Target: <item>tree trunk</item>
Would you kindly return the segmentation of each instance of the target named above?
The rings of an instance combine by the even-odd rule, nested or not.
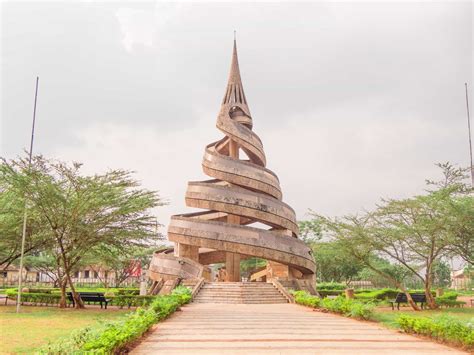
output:
[[[86,307],[85,306],[82,300],[79,296],[75,289],[75,288],[69,273],[69,270],[66,270],[65,272],[67,280],[70,286],[72,294],[75,304],[75,308],[81,309]]]
[[[413,310],[417,311],[421,311],[420,306],[419,308],[413,300],[413,299],[408,291],[401,285],[399,285],[398,288],[400,288],[401,291],[404,292],[407,298],[407,302],[409,303]]]
[[[67,282],[67,281],[64,277],[62,281],[61,279],[60,285],[61,297],[59,304],[59,308],[66,308],[67,306],[66,290]]]
[[[76,291],[70,275],[71,270],[72,266],[68,261],[66,257],[66,253],[63,245],[61,240],[59,238],[58,242],[61,250],[60,257],[61,257],[64,268],[64,273],[69,284],[71,288],[72,296],[74,300],[75,304],[75,308],[85,308],[84,304],[82,300],[79,296]],[[77,262],[79,261],[79,257],[76,261]]]
[[[429,277],[428,275],[425,281],[425,294],[427,302],[427,306],[431,309],[435,309],[438,308],[435,299],[432,294],[431,291],[431,281]]]

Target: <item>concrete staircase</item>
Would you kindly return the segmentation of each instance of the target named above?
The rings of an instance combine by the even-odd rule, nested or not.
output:
[[[193,302],[200,303],[226,303],[249,304],[259,304],[288,303],[288,301],[284,295],[271,283],[259,282],[205,282],[195,297]]]

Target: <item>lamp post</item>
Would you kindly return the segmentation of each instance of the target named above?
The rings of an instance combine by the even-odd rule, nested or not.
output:
[[[21,245],[20,262],[18,284],[18,288],[16,309],[16,313],[20,313],[21,297],[22,285],[23,271],[24,253],[26,236],[27,218],[27,200],[25,194],[24,214],[23,219],[22,238]],[[28,170],[31,167],[32,157],[34,138],[35,124],[36,114],[37,98],[39,81],[39,77],[37,75],[36,82],[35,94],[34,103],[33,118],[31,136],[29,154],[29,161]]]
[[[468,130],[469,144],[470,162],[471,180],[472,186],[474,189],[474,172],[473,157],[472,144],[471,135],[470,118],[469,105],[468,94],[468,90],[467,83],[465,83],[465,88],[466,104],[467,116]]]

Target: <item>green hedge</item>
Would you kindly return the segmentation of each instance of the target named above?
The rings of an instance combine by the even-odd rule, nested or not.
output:
[[[322,290],[319,289],[317,290],[321,297],[336,296],[338,296],[344,294],[345,291],[343,290],[326,290],[322,289]]]
[[[54,291],[59,291],[59,289],[49,288],[27,288],[29,287],[25,288],[28,289],[27,293],[35,293],[50,294]]]
[[[334,290],[345,290],[347,287],[347,285],[343,283],[329,282],[322,282],[316,284],[318,291],[321,290],[325,290],[329,291]]]
[[[174,312],[182,305],[191,301],[191,292],[186,288],[178,287],[171,295],[163,296],[157,296],[147,309],[140,308],[129,315],[123,320],[114,321],[100,324],[82,329],[75,332],[69,337],[56,343],[50,344],[40,350],[39,354],[76,354],[80,353],[101,354],[106,354],[121,353],[126,346],[140,337],[147,331],[157,322],[164,319]]]
[[[467,303],[462,301],[457,301],[458,293],[454,291],[449,291],[444,294],[443,295],[436,298],[436,304],[441,307],[444,306],[448,308],[449,307],[459,307],[463,306]]]
[[[364,303],[351,299],[347,299],[341,296],[334,299],[325,298],[321,299],[317,296],[313,296],[304,291],[292,291],[296,303],[311,307],[324,309],[350,317],[361,319],[370,319],[373,314],[374,305],[369,303]]]
[[[128,307],[126,308],[135,307],[142,307],[150,305],[157,296],[140,296],[130,295],[108,296],[106,294],[106,298],[110,300],[109,305],[117,306],[121,308]],[[30,293],[22,292],[22,303],[30,303],[34,305],[57,305],[60,303],[61,295],[56,293]],[[6,293],[9,299],[16,300],[17,296],[16,290],[7,290]],[[67,298],[67,303],[70,303],[68,299]]]
[[[447,291],[441,296],[437,297],[437,300],[451,300],[456,301],[458,296],[458,293],[454,291]]]
[[[156,297],[157,296],[145,296],[125,295],[118,295],[120,296],[116,296],[110,297],[111,301],[111,305],[117,306],[121,308],[126,307],[128,308],[133,307],[142,307],[150,305]]]
[[[21,295],[21,303],[30,303],[34,305],[56,305],[60,303],[61,296],[60,294],[42,293],[29,293],[23,292]],[[8,298],[12,300],[17,300],[17,290],[8,290],[6,293]]]
[[[368,291],[364,292],[359,292],[355,293],[355,298],[361,300],[380,300],[395,299],[397,295],[400,291],[395,289],[385,288],[386,289],[381,289]]]
[[[363,290],[355,290],[355,298],[362,301],[394,299],[400,291],[395,289],[385,288],[386,289]],[[332,296],[336,296],[343,295],[345,291],[343,290],[338,290],[318,289],[319,294],[323,297]]]
[[[432,338],[453,343],[470,349],[474,348],[474,324],[465,324],[453,317],[447,315],[443,315],[435,318],[415,317],[403,314],[396,321],[402,330],[408,333],[414,333],[432,337]]]
[[[76,287],[76,292],[99,292],[103,293],[107,295],[115,296],[122,295],[139,295],[139,288],[109,288],[97,287],[93,288],[87,287]],[[28,289],[27,293],[43,293],[60,294],[61,290],[58,288],[47,288],[29,287],[25,287]],[[12,290],[16,291],[18,288],[8,288],[7,291]],[[67,291],[70,292],[70,288],[68,288]]]
[[[140,291],[138,288],[131,288],[127,289],[116,289],[118,290],[114,293],[117,295],[139,295]]]

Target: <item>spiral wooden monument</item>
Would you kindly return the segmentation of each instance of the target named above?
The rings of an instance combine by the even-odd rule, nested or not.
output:
[[[168,238],[175,243],[175,249],[155,253],[149,271],[150,278],[157,282],[165,280],[206,278],[210,279],[208,264],[225,263],[225,271],[219,274],[219,281],[241,281],[240,272],[240,261],[245,258],[256,257],[268,260],[267,266],[250,278],[267,280],[277,278],[281,280],[297,279],[312,282],[315,270],[315,266],[310,249],[304,242],[298,239],[298,228],[294,210],[282,201],[282,194],[278,178],[272,171],[266,168],[266,159],[261,140],[252,130],[252,119],[241,80],[235,39],[234,42],[232,61],[227,87],[217,119],[217,128],[224,134],[223,138],[206,146],[202,164],[203,170],[212,180],[189,182],[186,194],[186,204],[190,207],[205,209],[205,211],[172,216],[168,231]],[[268,229],[250,226],[257,222],[266,225]],[[240,159],[240,152],[244,152],[248,159]]]

